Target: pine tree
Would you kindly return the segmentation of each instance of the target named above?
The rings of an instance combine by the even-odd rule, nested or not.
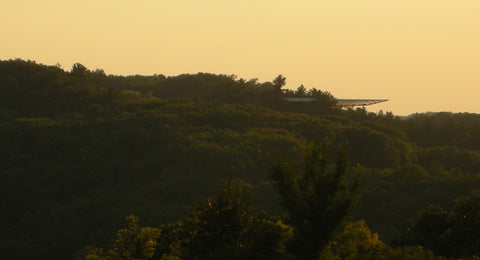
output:
[[[354,205],[357,186],[357,181],[349,183],[347,177],[349,167],[344,146],[340,147],[335,166],[331,165],[328,160],[329,154],[328,145],[319,146],[311,143],[305,155],[305,169],[303,174],[296,174],[286,163],[278,163],[272,170],[272,176],[275,182],[281,198],[281,202],[288,215],[286,223],[294,227],[294,238],[290,248],[292,253],[300,259],[311,259],[318,258],[320,252],[327,244],[332,234],[342,223]]]

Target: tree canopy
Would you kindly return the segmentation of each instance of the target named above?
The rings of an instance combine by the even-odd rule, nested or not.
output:
[[[89,69],[78,63],[66,72],[59,65],[50,66],[17,59],[0,62],[0,188],[2,256],[7,259],[83,259],[85,244],[107,249],[100,256],[106,257],[117,230],[128,230],[122,221],[126,216],[133,215],[141,219],[144,226],[161,229],[153,258],[191,252],[187,242],[173,243],[188,227],[192,230],[211,230],[212,226],[202,226],[192,219],[214,219],[219,216],[212,213],[218,205],[210,209],[206,200],[193,206],[202,197],[209,197],[213,204],[218,186],[225,182],[232,168],[240,187],[250,190],[251,200],[242,195],[239,204],[235,204],[237,185],[224,194],[227,202],[245,210],[247,217],[234,220],[242,224],[233,237],[244,245],[232,245],[236,255],[254,254],[260,258],[264,256],[292,256],[295,247],[301,248],[299,241],[308,241],[299,252],[314,256],[320,247],[336,254],[332,243],[351,221],[362,221],[387,246],[395,243],[410,246],[384,251],[391,255],[414,254],[428,256],[430,249],[435,255],[470,257],[476,253],[476,224],[474,217],[479,184],[480,116],[476,114],[446,112],[417,114],[402,118],[387,112],[372,113],[364,109],[341,109],[335,106],[335,97],[324,89],[302,87],[295,90],[285,89],[286,77],[281,75],[271,82],[260,82],[256,79],[239,79],[234,75],[219,75],[204,73],[165,76],[161,74],[124,76],[108,75],[101,69]],[[344,144],[349,156],[339,157],[338,151],[310,145],[327,137],[333,148]],[[353,200],[353,190],[358,194],[358,212],[345,219]],[[313,102],[303,103],[287,102],[290,97],[313,98]],[[309,230],[324,230],[317,237]],[[305,160],[304,151],[309,151],[311,159]],[[424,209],[413,223],[408,221]],[[209,242],[198,235],[196,242]],[[188,217],[197,225],[186,225]],[[353,178],[357,173],[363,176],[360,181]],[[336,195],[324,195],[335,188]],[[281,187],[282,181],[295,183]],[[454,238],[456,243],[441,244]],[[321,215],[324,222],[314,222]],[[295,196],[284,197],[287,192]]]

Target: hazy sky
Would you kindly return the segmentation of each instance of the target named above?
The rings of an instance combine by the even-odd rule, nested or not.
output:
[[[50,65],[58,62],[68,71],[74,62],[80,62],[90,69],[101,68],[108,74],[152,74],[177,75],[183,73],[209,72],[219,74],[234,74],[244,79],[257,78],[261,81],[270,81],[280,73],[287,77],[287,88],[296,89],[300,84],[331,92],[336,98],[388,98],[389,102],[368,107],[370,111],[384,110],[399,115],[429,111],[480,112],[480,0],[244,0],[240,1],[210,0],[82,0],[1,0],[0,31],[0,59],[23,58]]]

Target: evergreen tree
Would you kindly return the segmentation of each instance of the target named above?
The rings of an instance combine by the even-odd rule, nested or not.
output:
[[[281,198],[281,202],[288,215],[287,223],[292,225],[294,229],[294,237],[290,251],[300,259],[311,259],[318,258],[320,252],[327,244],[332,234],[343,222],[355,201],[356,182],[349,184],[347,180],[348,164],[343,146],[340,149],[335,166],[331,167],[328,161],[329,155],[327,145],[319,146],[312,143],[307,150],[305,157],[305,169],[303,174],[297,174],[284,164],[277,164],[272,170],[272,176],[276,183]]]
[[[272,82],[275,88],[275,89],[279,90],[284,86],[286,85],[286,77],[282,76],[284,75],[279,74]]]

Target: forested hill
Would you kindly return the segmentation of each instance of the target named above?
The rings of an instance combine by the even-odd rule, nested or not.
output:
[[[480,183],[480,116],[475,114],[456,114],[448,113],[418,114],[402,120],[391,113],[368,113],[365,109],[343,110],[335,106],[335,98],[328,92],[301,86],[295,91],[283,89],[286,79],[280,75],[270,82],[240,79],[232,75],[218,75],[203,73],[166,77],[162,75],[142,76],[121,76],[107,75],[100,69],[92,71],[77,62],[69,72],[57,66],[48,66],[21,60],[0,61],[0,204],[2,211],[0,218],[0,251],[6,259],[60,259],[83,258],[85,245],[105,246],[110,242],[125,216],[132,214],[140,218],[145,226],[156,226],[182,220],[191,212],[193,203],[203,196],[212,195],[232,172],[243,187],[251,191],[254,211],[264,210],[270,214],[283,215],[268,171],[276,160],[288,161],[295,170],[304,167],[304,152],[312,141],[329,143],[333,147],[346,143],[352,170],[363,175],[359,190],[360,204],[354,218],[361,219],[386,242],[395,239],[407,244],[424,244],[406,239],[404,234],[418,211],[433,203],[450,210],[455,199],[476,194]],[[284,97],[307,97],[317,99],[310,103],[288,103]]]

